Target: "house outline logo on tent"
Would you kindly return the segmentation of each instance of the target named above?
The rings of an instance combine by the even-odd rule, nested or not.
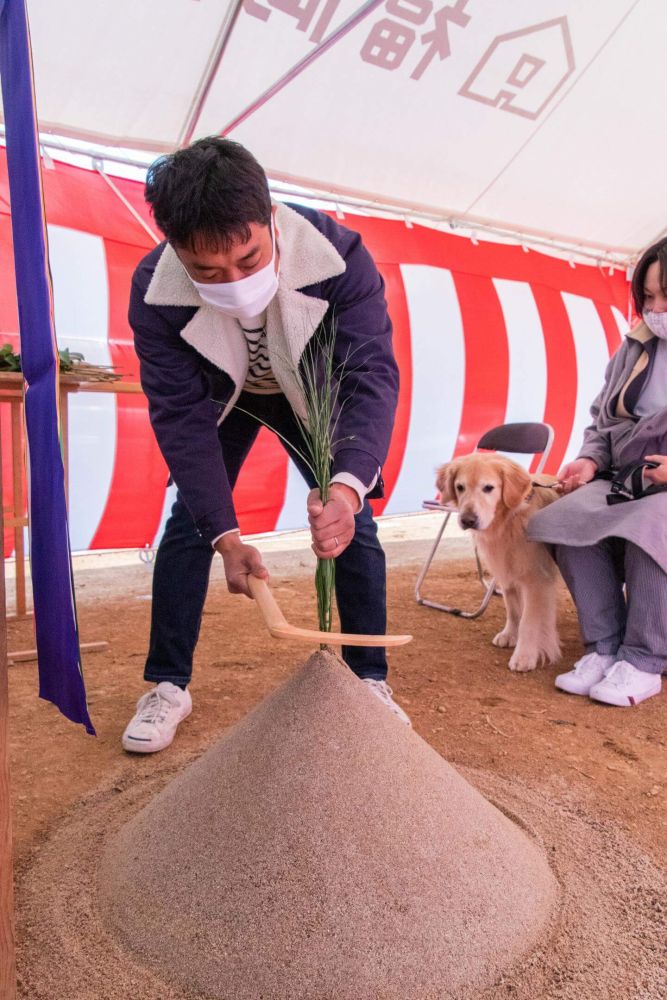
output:
[[[574,71],[575,61],[567,17],[562,17],[499,35],[492,42],[459,91],[461,96],[531,119],[537,119]]]

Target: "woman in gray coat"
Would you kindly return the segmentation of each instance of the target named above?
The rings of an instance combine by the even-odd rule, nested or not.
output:
[[[667,238],[646,250],[637,264],[632,281],[632,296],[641,321],[628,335],[607,366],[604,387],[591,407],[592,423],[585,431],[583,445],[577,458],[563,467],[559,476],[565,496],[534,515],[528,528],[531,539],[553,544],[555,557],[577,608],[586,654],[567,672],[555,678],[558,689],[618,706],[632,706],[661,692],[661,675],[667,667]],[[627,475],[626,488],[611,484]],[[630,469],[639,468],[631,482]]]

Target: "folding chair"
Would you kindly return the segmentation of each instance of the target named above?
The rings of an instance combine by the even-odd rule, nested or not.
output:
[[[496,451],[518,454],[541,455],[534,474],[538,474],[543,470],[554,440],[554,432],[552,427],[545,423],[522,422],[505,424],[490,429],[478,440],[476,451]],[[494,593],[498,593],[495,579],[486,579],[476,549],[475,554],[478,576],[484,591],[483,596],[478,606],[473,610],[467,610],[433,601],[422,596],[421,589],[451,516],[458,512],[454,504],[442,504],[438,501],[427,500],[422,503],[423,509],[443,512],[445,517],[415,585],[415,598],[418,604],[471,620],[480,617],[486,609]]]

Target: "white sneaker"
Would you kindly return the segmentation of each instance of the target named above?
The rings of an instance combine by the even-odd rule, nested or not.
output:
[[[628,662],[622,660],[615,663],[607,672],[603,680],[592,687],[590,691],[590,697],[594,700],[619,707],[635,706],[644,700],[660,693],[662,685],[661,674],[650,673],[638,669]]]
[[[131,752],[150,753],[159,751],[170,745],[174,738],[178,724],[192,712],[192,700],[188,690],[183,690],[170,682],[165,681],[160,683],[138,700],[136,712],[123,733],[122,744],[124,749]]]
[[[377,698],[395,715],[406,725],[411,726],[411,720],[401,707],[393,700],[392,696],[393,692],[386,682],[370,678],[364,678],[363,681]]]
[[[590,652],[576,662],[573,669],[565,673],[558,675],[555,679],[555,686],[559,689],[571,694],[582,695],[588,695],[592,687],[602,681],[607,670],[611,668],[615,661],[615,656],[598,654],[597,652]]]

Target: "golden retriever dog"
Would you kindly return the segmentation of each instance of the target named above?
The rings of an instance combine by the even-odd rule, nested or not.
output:
[[[492,640],[497,647],[515,647],[508,666],[515,671],[531,671],[543,661],[554,662],[561,656],[556,621],[556,596],[557,568],[545,545],[527,540],[525,533],[526,523],[535,511],[556,499],[559,494],[552,487],[558,481],[553,477],[544,475],[532,476],[518,464],[498,454],[480,452],[451,461],[438,470],[436,483],[443,503],[451,503],[457,508],[459,523],[463,529],[472,531],[480,559],[501,588],[506,608],[506,625]]]

